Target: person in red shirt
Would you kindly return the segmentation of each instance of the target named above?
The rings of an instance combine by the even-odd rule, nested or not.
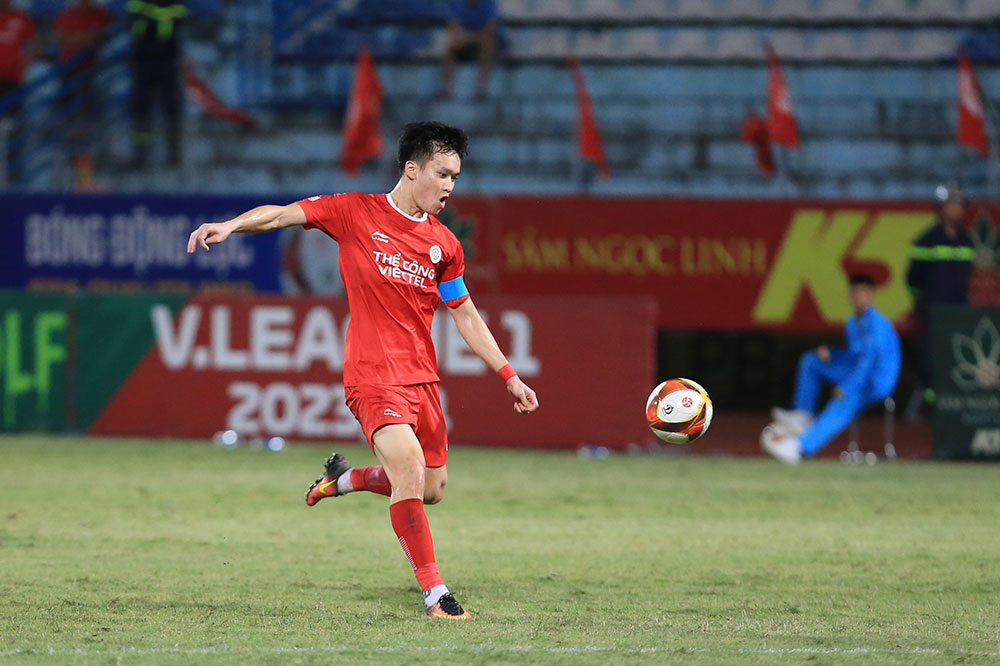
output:
[[[437,566],[424,506],[442,500],[447,477],[447,435],[437,388],[438,378],[430,325],[438,305],[443,301],[465,341],[504,381],[518,413],[529,414],[539,407],[537,397],[511,367],[476,308],[464,283],[464,253],[455,235],[434,216],[444,208],[457,180],[468,142],[463,131],[433,121],[407,124],[399,140],[398,161],[402,176],[391,192],[375,194],[351,193],[312,197],[284,206],[261,206],[223,223],[203,224],[189,236],[188,253],[225,241],[234,232],[256,233],[294,226],[319,229],[339,244],[339,263],[351,313],[346,341],[344,375],[347,402],[381,465],[354,469],[339,453],[328,459],[326,473],[306,492],[307,505],[358,490],[390,496],[390,520],[423,592],[426,614],[431,617],[472,619],[444,584]]]
[[[0,0],[0,102],[19,88],[24,81],[25,70],[38,53],[38,40],[36,27],[30,15],[14,6],[11,0]],[[0,112],[0,141],[8,144],[2,147],[6,155],[6,163],[3,167],[4,174],[0,176],[0,185],[18,183],[21,179],[22,170],[20,166],[23,150],[10,145],[10,138],[18,134],[22,104],[20,102],[4,107]]]
[[[101,45],[109,20],[107,10],[97,5],[91,0],[76,0],[76,2],[66,7],[57,17],[54,26],[54,37],[60,48],[58,59],[61,64],[72,59],[83,51],[95,51]],[[94,57],[89,57],[81,64],[81,68],[93,68],[96,63]]]
[[[23,83],[26,68],[37,55],[38,47],[38,40],[36,27],[30,15],[14,6],[12,0],[0,0],[0,98],[3,98]]]

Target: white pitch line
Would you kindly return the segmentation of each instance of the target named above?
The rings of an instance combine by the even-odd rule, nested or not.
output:
[[[524,645],[520,646],[500,646],[488,644],[467,646],[446,645],[438,646],[418,646],[402,645],[377,648],[377,652],[454,652],[571,654],[594,653],[652,654],[663,653],[707,653],[724,655],[745,654],[789,655],[796,654],[862,654],[943,655],[946,651],[930,648],[821,648],[800,647],[786,648],[741,648],[733,650],[715,650],[710,648],[668,647],[663,646],[634,648],[621,648],[610,646],[570,646],[548,647]],[[194,648],[166,647],[95,650],[81,648],[58,650],[51,647],[40,650],[24,650],[0,651],[0,657],[33,656],[37,655],[94,657],[103,656],[148,656],[158,654],[202,655],[239,653],[278,654],[338,653],[358,649],[350,646],[329,646],[245,647],[221,645]],[[957,649],[951,652],[957,655],[980,657],[1000,657],[1000,651],[983,653],[971,652]]]

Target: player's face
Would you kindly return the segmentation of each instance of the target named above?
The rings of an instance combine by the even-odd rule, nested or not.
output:
[[[949,200],[942,205],[941,210],[942,220],[947,224],[955,225],[960,223],[964,219],[965,213],[965,206],[961,201],[953,200]]]
[[[856,285],[852,285],[850,289],[850,298],[852,306],[856,312],[860,313],[867,309],[873,302],[874,292],[873,288],[867,285],[861,284]]]
[[[436,215],[443,209],[455,186],[461,167],[461,160],[456,153],[436,153],[417,171],[414,183],[414,199],[418,207],[425,212]]]

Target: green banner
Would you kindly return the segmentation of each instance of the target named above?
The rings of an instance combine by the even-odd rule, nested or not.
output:
[[[0,291],[0,432],[29,431],[62,431],[66,429],[67,400],[68,334],[67,296],[59,294],[27,294],[20,292]]]
[[[56,294],[0,290],[0,432],[40,431],[45,432],[86,431],[155,343],[149,314],[154,304],[166,305],[174,313],[188,298],[182,294],[117,294],[95,293]]]
[[[87,429],[111,400],[155,342],[150,313],[154,305],[166,305],[173,314],[187,301],[187,295],[172,293],[144,293],[122,294],[79,293],[72,301],[76,346],[79,352],[76,362],[76,399],[73,416],[73,429]]]
[[[934,454],[936,458],[956,459],[1000,460],[1000,309],[982,309],[954,306],[939,306],[932,311],[932,346],[934,357],[934,382],[937,395],[934,422]]]

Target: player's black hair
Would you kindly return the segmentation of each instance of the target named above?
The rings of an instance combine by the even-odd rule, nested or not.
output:
[[[397,158],[400,171],[404,169],[406,162],[413,161],[422,165],[436,153],[456,153],[460,159],[466,157],[468,140],[463,130],[434,121],[423,121],[406,124],[399,138]]]
[[[849,280],[850,286],[863,285],[873,287],[876,285],[875,281],[871,275],[863,273],[852,274]]]

